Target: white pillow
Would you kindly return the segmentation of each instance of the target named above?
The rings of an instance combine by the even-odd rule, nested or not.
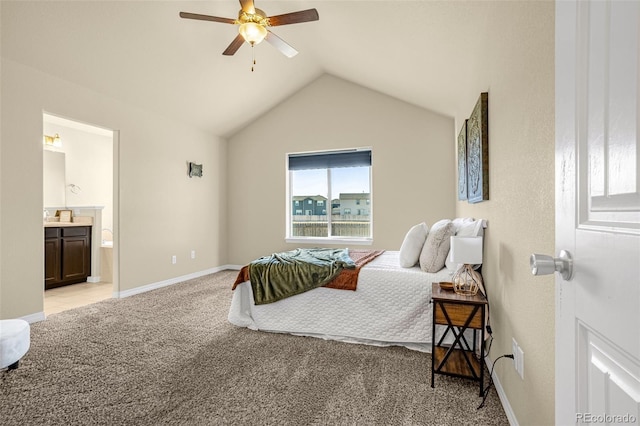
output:
[[[455,228],[455,234],[456,236],[459,230],[460,230],[461,226],[470,222],[475,222],[474,218],[468,217],[464,218],[456,218],[452,220],[452,222]]]
[[[419,261],[421,269],[426,272],[437,272],[445,266],[445,261],[450,249],[450,238],[455,232],[455,228],[451,220],[445,219],[435,223],[430,229],[425,243],[420,254]]]
[[[420,254],[426,240],[428,232],[428,227],[425,222],[419,224],[412,227],[407,233],[400,248],[399,259],[400,266],[404,268],[410,268],[416,265],[418,262]]]
[[[483,222],[482,220],[466,220],[460,223],[457,231],[454,236],[483,236],[484,233]],[[451,259],[449,253],[446,258],[445,265],[449,271],[455,272],[459,269],[460,265],[453,263]]]

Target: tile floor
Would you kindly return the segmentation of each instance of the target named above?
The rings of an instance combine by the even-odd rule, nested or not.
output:
[[[44,310],[45,316],[56,313],[104,300],[112,297],[113,289],[113,284],[109,282],[89,283],[88,282],[69,285],[47,290],[45,290],[44,297]]]

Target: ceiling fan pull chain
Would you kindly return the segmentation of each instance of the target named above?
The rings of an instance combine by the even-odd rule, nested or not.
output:
[[[256,63],[254,49],[254,43],[251,44],[252,58],[252,64],[251,71],[254,72],[254,67]]]

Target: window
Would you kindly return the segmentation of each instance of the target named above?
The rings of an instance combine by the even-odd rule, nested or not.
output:
[[[365,200],[370,206],[371,192],[371,149],[355,149],[353,150],[288,154],[287,164],[289,181],[287,198],[289,206],[294,205],[294,199],[302,199],[315,200],[316,212],[312,217],[298,215],[295,209],[287,214],[287,238],[296,239],[346,239],[350,241],[359,240],[371,241],[372,218],[369,213],[355,207]],[[331,203],[331,213],[322,208],[326,201]],[[351,214],[351,211],[358,211],[357,215]]]

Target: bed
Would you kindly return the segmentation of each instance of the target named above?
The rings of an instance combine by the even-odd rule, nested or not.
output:
[[[385,251],[360,269],[356,291],[340,290],[321,287],[272,303],[255,305],[250,281],[238,283],[233,293],[228,319],[234,325],[260,331],[283,333],[382,346],[403,346],[415,350],[430,352],[432,337],[432,320],[431,287],[433,282],[450,281],[455,268],[444,267],[433,273],[424,272],[418,264],[412,267],[401,267],[401,258],[406,254],[402,251]]]

